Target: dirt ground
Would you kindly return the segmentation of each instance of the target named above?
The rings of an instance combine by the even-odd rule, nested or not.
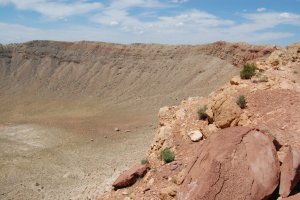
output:
[[[154,135],[156,123],[155,110],[148,112],[142,110],[136,110],[132,107],[120,105],[113,109],[93,102],[88,102],[92,109],[86,104],[79,105],[79,101],[67,104],[63,99],[39,99],[32,103],[26,104],[27,97],[21,98],[11,98],[9,102],[4,98],[0,98],[1,105],[0,148],[0,199],[93,199],[102,192],[110,187],[111,182],[125,169],[144,158]],[[115,126],[119,128],[119,132],[114,131]]]
[[[61,130],[34,125],[28,124],[5,127],[0,128],[1,161],[0,186],[1,199],[89,199],[102,192],[108,187],[111,180],[130,165],[142,159],[145,153],[145,147],[150,144],[145,144],[145,136],[151,138],[151,134],[146,134],[148,130],[140,129],[122,136],[118,136],[115,134],[125,134],[121,133],[112,134],[105,138],[99,136],[94,137],[92,142],[89,136],[75,137],[69,133]]]

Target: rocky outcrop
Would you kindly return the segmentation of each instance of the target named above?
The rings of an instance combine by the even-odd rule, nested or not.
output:
[[[281,66],[287,65],[290,62],[294,63],[299,62],[300,62],[300,43],[296,43],[291,45],[290,45],[286,48],[282,48],[275,51],[267,58],[266,63],[269,64],[276,69],[277,69]]]
[[[236,43],[232,44],[225,42],[221,41],[210,44],[202,46],[202,51],[206,52],[206,54],[210,55],[214,55],[222,59],[229,60],[231,60],[232,63],[237,66],[241,66],[247,62],[253,62],[257,59],[263,59],[267,57],[274,51],[278,49],[279,48],[273,45],[265,46],[257,46],[251,45],[244,43]]]
[[[170,148],[176,152],[182,150],[175,144],[183,142],[188,143],[191,139],[191,133],[196,131],[197,135],[192,138],[196,140],[194,141],[199,141],[208,131],[203,129],[207,125],[206,121],[199,120],[199,115],[198,117],[197,110],[208,102],[205,98],[199,97],[201,98],[190,98],[182,102],[180,106],[164,107],[160,109],[159,114],[159,122],[160,126],[154,138],[153,142],[149,151],[149,159],[153,162],[157,163],[157,159],[160,155],[161,151],[166,148]]]
[[[297,188],[299,163],[296,149],[300,149],[300,100],[300,93],[299,58],[297,50],[292,50],[278,49],[284,52],[282,58],[287,59],[286,62],[281,62],[278,68],[263,60],[256,62],[257,67],[256,75],[249,80],[244,80],[237,76],[234,77],[219,89],[211,93],[207,98],[199,97],[189,98],[177,106],[165,107],[160,110],[160,126],[148,156],[150,162],[153,168],[147,175],[147,180],[130,189],[136,199],[157,199],[161,198],[172,199],[220,199],[224,200],[231,199],[276,199],[280,196],[284,199],[298,199],[299,195],[294,193]],[[166,147],[170,147],[175,152],[176,158],[175,163],[164,164],[159,157],[159,152]],[[203,135],[203,139],[198,142],[193,142],[190,137],[194,131],[200,131]],[[242,109],[238,106],[236,100],[241,95],[245,96],[246,107]],[[199,108],[206,108],[207,119],[199,119],[198,112]],[[118,197],[117,193],[110,193],[110,198]],[[144,191],[145,184],[148,192],[142,193],[138,191]],[[169,128],[167,132],[160,131]],[[150,181],[156,183],[150,185]],[[279,188],[279,195],[276,188]],[[295,56],[285,56],[290,54]]]
[[[235,127],[222,130],[217,134],[212,135],[197,151],[198,153],[196,159],[192,162],[187,176],[179,191],[178,199],[185,200],[191,200],[195,199],[199,200],[236,199],[249,199],[256,200],[265,199],[271,195],[278,185],[280,169],[275,147],[268,135],[266,135],[258,130],[241,127]]]

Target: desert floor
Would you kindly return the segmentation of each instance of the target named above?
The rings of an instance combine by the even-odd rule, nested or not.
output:
[[[99,103],[94,100],[89,101],[60,99],[40,98],[30,99],[29,97],[7,98],[1,97],[0,153],[0,199],[92,199],[109,187],[118,174],[128,167],[144,158],[151,143],[156,127],[156,109],[140,105],[138,110],[133,104],[119,104],[112,107]],[[116,126],[120,131],[113,131]]]

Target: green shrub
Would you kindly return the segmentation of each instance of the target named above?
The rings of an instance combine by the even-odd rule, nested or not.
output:
[[[142,159],[141,162],[141,164],[145,165],[148,164],[149,164],[149,163],[148,159]]]
[[[169,163],[175,160],[175,155],[173,151],[169,148],[165,148],[165,149],[161,151],[161,155],[162,159],[166,162],[164,163]]]
[[[204,106],[200,108],[199,107],[198,114],[200,120],[205,120],[207,118],[206,109],[207,111],[207,106],[206,105]]]
[[[240,95],[237,99],[236,103],[238,104],[241,109],[244,109],[246,106],[246,100],[244,95]]]
[[[243,68],[240,73],[241,80],[242,79],[251,79],[251,77],[255,75],[255,72],[256,68],[255,64],[245,64]]]

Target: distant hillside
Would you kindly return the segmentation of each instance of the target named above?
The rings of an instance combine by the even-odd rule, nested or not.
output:
[[[87,95],[105,100],[120,102],[134,99],[155,98],[170,104],[169,98],[182,98],[195,95],[205,95],[229,79],[238,69],[232,65],[239,66],[249,61],[267,56],[277,48],[273,46],[254,46],[242,43],[233,44],[222,42],[218,42],[206,45],[191,46],[185,45],[176,46],[168,45],[154,45],[138,44],[126,45],[90,42],[78,42],[74,43],[46,41],[34,41],[22,44],[0,45],[0,93],[5,94],[29,94],[42,96],[52,94],[65,96],[74,95]]]

